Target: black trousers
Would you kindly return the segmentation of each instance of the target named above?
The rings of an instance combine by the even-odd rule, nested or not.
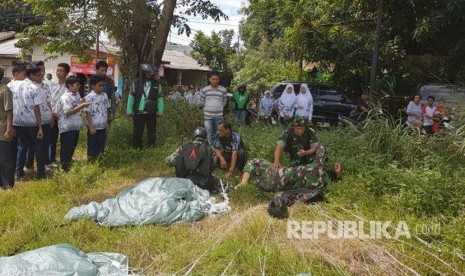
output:
[[[56,155],[57,151],[56,151],[59,134],[59,132],[58,123],[56,119],[52,119],[55,120],[55,124],[53,128],[51,128],[50,133],[50,140],[51,144],[50,149],[50,163],[52,163],[56,162]]]
[[[40,142],[40,147],[39,145],[38,153],[42,154],[42,157],[45,163],[45,165],[49,165],[51,163],[50,160],[50,152],[51,134],[52,128],[50,128],[50,124],[44,124],[42,125],[43,133],[43,138]],[[34,160],[37,158],[35,153],[30,150],[27,152],[26,163],[26,167],[29,169],[33,169],[34,165]]]
[[[239,149],[238,152],[236,164],[236,168],[241,171],[243,170],[247,161],[247,154],[245,150],[246,149]],[[228,166],[231,162],[232,157],[232,153],[228,152],[222,152],[222,155],[225,159],[228,164]],[[218,157],[215,157],[215,162],[217,167],[220,167],[220,162]]]
[[[60,159],[63,171],[69,171],[72,162],[72,158],[75,150],[77,146],[79,137],[79,131],[75,130],[70,131],[64,132],[60,134]]]
[[[0,183],[3,189],[13,188],[14,184],[14,177],[16,160],[15,153],[16,144],[13,142],[8,143],[4,141],[0,141]]]
[[[156,135],[157,115],[154,113],[147,113],[145,114],[135,114],[133,118],[133,148],[142,148],[142,138],[145,126],[147,128],[147,147],[155,147]]]

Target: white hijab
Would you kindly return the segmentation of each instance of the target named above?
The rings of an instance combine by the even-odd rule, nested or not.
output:
[[[302,94],[299,90],[299,94],[297,96],[297,100],[298,104],[306,105],[310,102],[313,103],[313,98],[311,94],[310,90],[307,84],[303,83],[305,84],[301,84],[300,88],[304,87],[306,92],[307,93]]]
[[[280,100],[285,106],[290,106],[294,105],[295,102],[297,97],[296,96],[294,90],[294,88],[292,84],[288,84],[282,93]],[[289,93],[287,91],[290,86],[293,92]]]

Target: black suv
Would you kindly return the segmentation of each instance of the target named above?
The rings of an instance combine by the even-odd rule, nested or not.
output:
[[[351,117],[355,115],[357,111],[357,107],[353,101],[347,97],[347,96],[343,91],[332,86],[307,83],[313,98],[313,105],[314,109],[312,119],[313,123],[319,123],[335,125],[339,124],[338,115],[342,115],[347,117]],[[288,83],[290,83],[294,86],[294,90],[297,95],[300,90],[300,86],[305,82],[282,82],[275,85],[271,90],[274,99],[278,99],[281,95]]]

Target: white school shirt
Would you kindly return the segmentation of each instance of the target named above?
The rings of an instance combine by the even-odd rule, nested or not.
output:
[[[59,132],[62,133],[70,131],[80,131],[82,128],[82,119],[81,115],[83,110],[80,110],[76,113],[70,116],[66,115],[69,111],[80,104],[81,104],[81,99],[78,92],[74,93],[70,92],[67,89],[60,99],[60,108],[59,106],[60,111],[58,121]]]
[[[37,126],[37,121],[34,112],[34,106],[40,106],[42,102],[42,99],[38,93],[38,85],[28,79],[27,79],[16,86],[13,95],[13,125],[21,127],[33,127]]]
[[[62,85],[59,84],[58,81],[52,81],[50,82],[51,100],[52,112],[57,114],[59,113],[60,99],[63,94],[67,91],[65,83]]]
[[[11,93],[16,93],[14,92],[18,91],[19,86],[21,86],[21,84],[26,80],[11,80],[7,85],[7,87],[13,92]]]
[[[108,113],[108,109],[110,106],[108,98],[107,93],[101,92],[100,94],[96,94],[93,90],[92,92],[88,94],[85,98],[90,105],[83,111],[90,112],[93,126],[97,130],[104,129],[107,127]]]
[[[38,84],[37,83],[38,88],[37,93],[38,93],[41,100],[40,109],[42,124],[50,124],[52,116],[52,110],[49,108],[48,103],[51,103],[51,95],[50,88],[49,84],[48,84],[43,81],[42,83]]]

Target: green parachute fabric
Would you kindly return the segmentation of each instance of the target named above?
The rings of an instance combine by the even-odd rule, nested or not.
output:
[[[210,196],[209,192],[201,189],[195,185],[189,179],[170,177],[172,178],[151,178],[144,180],[134,187],[129,188],[120,193],[116,198],[108,199],[101,203],[94,202],[78,207],[72,208],[65,216],[65,218],[76,220],[83,218],[89,218],[98,221],[101,225],[108,226],[155,224],[168,225],[178,222],[185,221],[192,222],[200,220],[209,213],[216,214],[224,213],[229,211],[228,200],[224,192],[226,202],[215,204],[215,198]]]
[[[58,244],[29,251],[9,257],[0,258],[0,276],[79,276],[119,276],[128,275],[128,261],[126,256],[118,253],[91,253],[87,254],[68,244]]]

